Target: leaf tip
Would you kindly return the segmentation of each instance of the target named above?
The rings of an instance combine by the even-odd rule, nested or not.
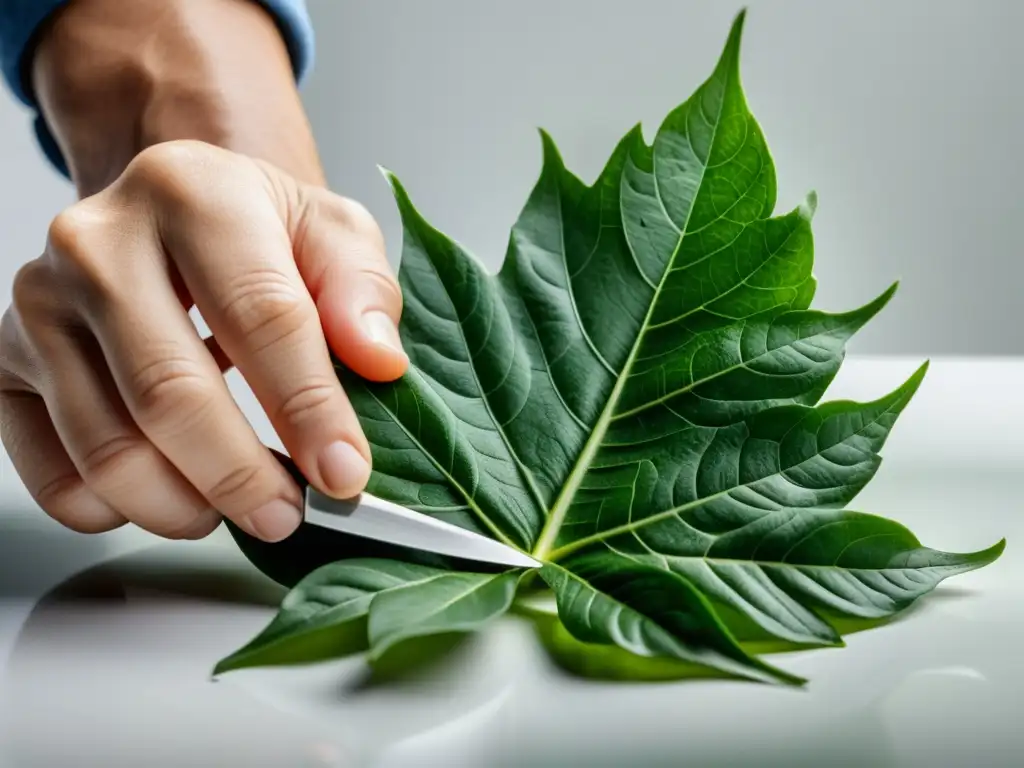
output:
[[[879,298],[886,303],[895,295],[899,288],[901,280],[897,279],[887,288]]]
[[[638,167],[650,171],[650,147],[645,140],[642,123],[638,121],[633,125],[620,142],[619,147],[623,149],[628,160]]]
[[[899,285],[899,281],[896,281],[878,296],[862,307],[850,313],[850,317],[857,320],[857,328],[861,327],[879,313],[890,301],[895,294]]]
[[[643,132],[643,126],[642,121],[638,121],[632,125],[625,135],[625,139],[631,142],[637,142],[644,143]]]
[[[919,388],[930,366],[930,360],[925,360],[896,392],[896,399],[900,400],[904,406],[913,396]]]
[[[736,73],[739,68],[739,55],[742,39],[743,29],[748,8],[742,7],[733,20],[727,40],[719,60],[718,68]]]
[[[416,209],[406,189],[397,176],[397,175],[383,166],[378,165],[378,168],[384,177],[390,188],[397,205],[404,224],[412,221],[422,221],[422,217]]]
[[[807,194],[798,209],[801,216],[808,222],[812,220],[816,212],[818,204],[818,198],[816,190],[810,190]]]
[[[771,671],[774,682],[793,687],[805,687],[809,681],[807,678],[800,676],[772,666],[767,668]]]
[[[1004,552],[1006,545],[1006,538],[1004,537],[995,544],[988,548],[980,551],[974,554],[975,561],[982,566],[990,564],[999,558]]]
[[[930,367],[930,360],[926,359],[918,368],[912,376],[911,379],[915,384],[915,386],[920,384]]]
[[[386,167],[378,164],[377,166],[378,170],[384,178],[395,197],[398,198],[405,197],[405,191],[403,186],[395,173]]]
[[[385,657],[387,653],[394,645],[394,640],[386,639],[374,644],[372,644],[366,649],[365,656],[367,663],[372,666],[380,662]]]
[[[728,48],[738,48],[742,40],[742,34],[748,10],[747,6],[742,6],[734,18],[731,26],[729,35],[726,46]]]
[[[397,181],[394,173],[390,169],[380,164],[376,165],[378,171],[385,179],[389,184],[389,185]]]
[[[894,416],[900,414],[918,390],[930,366],[930,361],[926,359],[900,386],[869,404],[874,407],[881,407],[891,412]]]
[[[560,168],[564,167],[560,152],[553,138],[549,132],[542,128],[537,128],[541,140],[544,165],[553,164]]]

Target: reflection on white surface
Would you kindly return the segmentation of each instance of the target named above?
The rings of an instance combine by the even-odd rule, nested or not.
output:
[[[887,739],[897,754],[913,754],[918,762],[936,765],[1018,765],[1024,756],[1009,747],[1006,731],[1009,725],[1005,707],[1019,714],[1021,708],[1004,695],[1010,692],[1003,686],[995,685],[982,671],[962,666],[922,670],[909,676],[892,688],[878,707],[878,718],[885,726]],[[948,712],[940,727],[922,717],[921,713]],[[1002,672],[998,668],[990,671],[998,675]]]
[[[1024,617],[1019,585],[1024,582],[1024,513],[1018,500],[1024,450],[995,461],[992,450],[971,453],[986,440],[974,432],[960,439],[973,417],[960,411],[948,384],[926,384],[897,427],[880,474],[852,506],[906,522],[929,546],[974,550],[1007,536],[1004,558],[989,568],[949,580],[905,618],[880,629],[849,636],[847,648],[774,657],[774,662],[811,680],[804,691],[712,679],[662,684],[609,684],[572,678],[554,668],[524,622],[511,618],[441,654],[409,675],[390,679],[371,676],[360,658],[303,668],[239,671],[212,682],[209,672],[217,659],[246,641],[270,619],[283,592],[257,574],[223,536],[204,543],[153,544],[156,540],[126,529],[106,538],[78,537],[35,517],[18,489],[0,485],[0,652],[10,650],[0,674],[0,765],[22,768],[165,768],[204,766],[316,768],[623,766],[1009,766],[1022,764],[1024,733],[1018,722],[1024,669],[1018,657]],[[966,399],[989,379],[1024,388],[1024,364],[1001,372],[934,365],[929,380],[958,382]],[[834,395],[862,397],[888,390],[911,365],[889,364],[854,370],[851,385]],[[1024,433],[1024,411],[1007,401],[999,414],[980,417],[985,428],[1001,423],[996,445]]]
[[[359,657],[310,667],[240,671],[212,682],[209,675],[213,662],[261,628],[280,599],[282,592],[253,571],[235,550],[219,546],[166,544],[113,560],[70,579],[40,601],[27,619],[11,653],[3,680],[0,740],[16,765],[176,766],[185,765],[375,765],[412,738],[412,748],[436,731],[435,741],[466,741],[466,732],[479,732],[500,713],[514,683],[511,667],[494,662],[514,654],[506,635],[483,635],[447,645],[429,665],[421,665],[391,679],[378,680]],[[59,723],[61,739],[53,738],[54,725]]]
[[[0,738],[15,766],[270,766],[561,766],[675,765],[683,755],[694,765],[949,765],[942,755],[965,757],[984,746],[993,760],[978,765],[1013,765],[996,759],[1024,746],[1013,712],[1024,676],[1015,654],[1023,616],[1004,590],[980,571],[937,593],[902,620],[882,629],[850,636],[846,649],[792,654],[776,661],[812,681],[804,691],[706,679],[669,684],[605,684],[571,678],[552,668],[525,623],[513,618],[448,650],[434,662],[405,676],[375,682],[360,658],[291,669],[244,670],[210,681],[211,664],[265,625],[281,592],[252,571],[234,549],[213,545],[167,544],[118,558],[68,581],[35,605],[12,650],[0,690]],[[976,603],[975,619],[958,615],[953,606]]]
[[[499,632],[475,634],[445,646],[445,652],[430,663],[382,681],[375,681],[362,661],[356,659],[300,668],[243,670],[223,677],[223,685],[236,685],[255,699],[291,717],[315,724],[333,739],[336,753],[341,753],[344,764],[376,764],[394,751],[405,752],[425,742],[460,743],[485,730],[493,719],[499,718],[515,687],[514,669],[500,661],[515,657],[515,639]]]

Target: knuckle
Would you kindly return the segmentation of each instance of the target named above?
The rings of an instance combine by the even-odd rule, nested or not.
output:
[[[248,496],[258,487],[262,473],[262,467],[255,463],[243,463],[231,468],[217,480],[211,486],[204,494],[214,506],[230,504],[234,500],[242,496]]]
[[[366,206],[354,199],[323,190],[315,190],[311,199],[316,215],[345,229],[367,243],[367,250],[383,258],[385,251],[385,237],[377,220]]]
[[[341,219],[350,229],[375,241],[383,242],[383,234],[377,221],[367,207],[358,201],[344,196],[337,196],[336,201],[337,209]]]
[[[41,259],[33,259],[20,267],[14,275],[11,291],[11,309],[19,316],[24,319],[35,318],[48,302],[49,289],[48,269]],[[9,309],[4,316],[5,340],[16,324]]]
[[[56,269],[50,268],[41,260],[44,270],[37,279],[51,284],[51,291],[58,287],[52,283],[59,281],[58,273],[70,279],[76,291],[81,291],[90,296],[114,294],[117,283],[115,270],[111,269],[110,244],[102,241],[103,233],[115,231],[111,228],[108,213],[89,200],[73,204],[55,216],[49,226],[47,234],[47,261],[53,264]]]
[[[264,348],[298,332],[306,327],[312,315],[312,309],[289,278],[280,272],[269,270],[261,270],[246,275],[229,290],[229,298],[223,308],[224,317],[235,332],[246,338],[250,346],[257,349]]]
[[[84,206],[77,203],[62,210],[51,220],[47,232],[47,249],[61,255],[74,255],[83,250],[83,239],[90,225],[90,217],[84,212]]]
[[[274,421],[282,421],[292,425],[311,420],[322,418],[322,414],[334,403],[338,393],[339,386],[336,382],[316,381],[305,385],[294,391],[284,398],[275,415]]]
[[[82,479],[76,473],[68,473],[55,477],[36,489],[33,495],[38,505],[50,515],[68,525],[70,520],[76,519],[74,515],[67,515],[63,512],[73,507],[73,503],[82,486]]]
[[[18,344],[20,334],[18,329],[18,325],[15,315],[16,310],[12,301],[12,305],[6,309],[0,319],[0,350],[5,350]]]
[[[173,140],[152,145],[139,152],[129,164],[124,174],[125,183],[132,187],[140,186],[148,193],[166,202],[188,205],[194,202],[203,188],[202,180],[206,175],[204,171],[216,158],[209,145],[194,140]]]
[[[152,425],[159,424],[173,425],[177,429],[186,429],[197,419],[202,417],[215,398],[209,377],[199,370],[194,362],[183,358],[170,357],[154,361],[140,368],[131,378],[130,389],[141,419]]]
[[[363,268],[359,271],[369,282],[373,283],[380,299],[388,306],[400,310],[403,305],[403,295],[397,280],[389,270],[374,268]]]
[[[12,396],[29,395],[35,395],[35,391],[23,377],[17,373],[16,369],[20,367],[17,357],[5,348],[0,347],[0,395],[6,395],[6,397],[0,397],[0,432],[2,432],[4,424],[5,408],[10,408],[9,404],[5,405],[5,401],[9,400]]]
[[[110,477],[116,477],[127,472],[135,459],[148,452],[145,446],[139,439],[128,436],[118,435],[101,441],[86,451],[80,458],[80,473],[87,482],[98,484]]]

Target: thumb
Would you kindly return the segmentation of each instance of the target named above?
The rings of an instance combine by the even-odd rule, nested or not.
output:
[[[408,358],[403,350],[397,327],[402,311],[401,289],[386,258],[383,234],[372,215],[359,203],[318,188],[308,188],[294,200],[298,209],[289,216],[297,266],[317,306],[326,339],[333,353],[356,374],[374,381],[389,381],[402,377],[408,366]]]

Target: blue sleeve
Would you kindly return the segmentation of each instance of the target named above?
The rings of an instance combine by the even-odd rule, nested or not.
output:
[[[29,83],[29,68],[32,52],[38,35],[51,15],[70,0],[0,0],[0,69],[7,86],[18,100],[35,110],[34,129],[36,137],[47,158],[65,177],[70,176],[66,164],[35,102]],[[301,82],[312,66],[314,57],[314,33],[305,0],[255,0],[267,9],[275,19],[288,49],[297,82]]]

